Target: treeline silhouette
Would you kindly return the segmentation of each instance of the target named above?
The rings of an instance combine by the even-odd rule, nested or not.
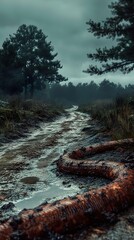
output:
[[[47,85],[46,89],[41,92],[36,92],[36,98],[38,98],[47,101],[54,102],[59,104],[68,105],[72,104],[76,105],[89,103],[96,100],[115,99],[119,97],[129,96],[130,97],[134,95],[134,85],[129,84],[124,87],[120,84],[119,83],[117,84],[105,79],[100,84],[96,84],[93,80],[89,83],[79,83],[75,85],[71,82],[61,85],[60,83],[50,84],[52,85]]]

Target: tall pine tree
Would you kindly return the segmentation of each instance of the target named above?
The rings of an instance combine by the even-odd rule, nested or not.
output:
[[[96,65],[92,64],[88,66],[90,67],[84,72],[89,73],[92,75],[95,74],[100,75],[104,73],[113,72],[119,70],[124,73],[130,73],[134,68],[134,0],[118,0],[117,2],[111,3],[108,7],[110,8],[112,16],[101,22],[95,22],[90,19],[87,23],[89,32],[95,34],[93,35],[99,38],[106,37],[106,38],[114,40],[114,45],[109,48],[105,47],[96,49],[96,53],[89,53],[88,58],[94,61],[98,61],[102,65],[98,64]]]
[[[22,82],[25,92],[25,96],[27,96],[27,92],[30,91],[30,96],[32,97],[35,89],[41,89],[45,86],[46,82],[58,82],[68,80],[62,76],[59,71],[62,67],[60,61],[56,59],[58,53],[54,53],[54,49],[50,42],[47,41],[47,36],[39,29],[35,26],[31,25],[28,26],[24,24],[20,26],[15,34],[9,36],[9,38],[4,41],[1,52],[2,52],[2,59],[6,58],[6,62],[8,61],[10,64],[8,64],[8,69],[11,62],[14,70],[19,69],[21,74],[23,77],[23,82]],[[5,65],[4,63],[3,61],[3,65]],[[12,50],[12,55],[11,53]]]

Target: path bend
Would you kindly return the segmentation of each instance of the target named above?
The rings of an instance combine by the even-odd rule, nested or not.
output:
[[[61,234],[82,226],[106,219],[113,214],[115,214],[133,204],[134,198],[134,170],[129,164],[109,161],[97,161],[85,160],[85,158],[97,153],[101,153],[105,151],[113,150],[124,145],[133,144],[133,139],[126,139],[118,141],[113,141],[102,144],[76,150],[69,154],[66,154],[62,156],[58,163],[58,169],[63,172],[84,175],[90,175],[103,176],[113,181],[109,184],[100,188],[91,190],[82,194],[78,194],[74,197],[70,197],[47,204],[43,204],[34,209],[24,210],[16,216],[11,218],[0,226],[0,240],[10,240],[18,238],[19,240],[24,239],[30,240],[38,238],[48,234],[51,232]]]

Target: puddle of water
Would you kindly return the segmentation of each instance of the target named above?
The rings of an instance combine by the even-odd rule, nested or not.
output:
[[[86,188],[95,188],[106,184],[105,180],[98,180],[90,178],[84,178],[72,177],[68,175],[56,175],[55,167],[57,166],[52,163],[59,158],[59,156],[63,154],[64,150],[71,151],[82,146],[87,146],[104,140],[92,131],[90,137],[80,130],[89,125],[88,124],[89,116],[86,114],[75,112],[76,107],[67,110],[69,116],[62,117],[54,122],[48,123],[42,123],[38,129],[36,129],[26,137],[0,147],[0,156],[6,155],[8,159],[4,159],[4,164],[9,161],[9,156],[14,155],[11,163],[15,163],[21,161],[30,164],[19,172],[9,170],[5,168],[0,175],[0,188],[3,192],[8,191],[12,194],[10,199],[15,205],[14,211],[4,212],[3,217],[5,213],[10,216],[19,212],[26,207],[27,209],[36,207],[46,201],[51,202],[68,196],[72,196],[78,193],[84,192]],[[134,228],[124,221],[128,216],[126,213],[126,218],[123,219],[122,222],[116,225],[106,234],[101,237],[96,234],[91,235],[91,228],[89,231],[85,231],[85,235],[82,233],[75,235],[69,235],[69,237],[64,239],[81,240],[98,239],[102,240],[107,239],[133,239],[134,232]],[[24,158],[18,150],[20,147],[24,148],[28,145],[39,143],[39,141],[45,142],[49,137],[55,137],[57,141],[55,145],[44,147],[41,152],[40,156],[32,159]],[[30,184],[24,184],[19,180],[32,176],[39,178],[39,182],[32,185],[32,191]],[[68,123],[69,128],[65,133],[64,129]],[[9,202],[8,201],[0,202],[0,206]],[[67,182],[70,184],[63,184],[63,181]],[[1,165],[3,161],[1,157],[0,163]],[[27,195],[19,195],[20,192]],[[106,155],[102,155],[104,160]],[[40,168],[38,163],[42,164]]]
[[[24,163],[28,163],[25,168],[20,171],[11,173],[12,179],[9,184],[8,177],[6,177],[6,181],[5,185],[6,186],[2,185],[2,189],[8,189],[9,185],[12,192],[11,196],[11,201],[15,202],[16,207],[22,210],[23,208],[34,207],[40,204],[47,198],[54,200],[54,199],[66,197],[69,195],[73,195],[78,192],[80,192],[79,185],[77,182],[73,183],[71,181],[71,187],[66,187],[62,185],[63,180],[57,175],[55,170],[56,166],[53,165],[53,162],[59,158],[63,154],[65,150],[72,151],[73,149],[88,145],[89,139],[84,132],[80,131],[88,124],[89,117],[87,114],[76,112],[77,107],[67,110],[68,114],[67,116],[64,116],[58,119],[53,122],[45,123],[41,123],[40,128],[36,129],[26,137],[22,139],[13,142],[8,144],[5,144],[4,148],[0,148],[0,154],[1,156],[9,152],[12,153],[18,153],[12,161],[20,159],[24,161]],[[27,155],[22,157],[20,149],[27,149],[32,155],[32,151],[36,150],[36,146],[40,146],[40,144],[43,144],[43,148],[41,148],[40,152],[40,156],[36,157],[36,156],[29,160]],[[33,176],[39,179],[39,182],[35,183],[31,191],[30,189],[31,188],[19,180]],[[49,146],[45,146],[45,143],[51,138],[57,141],[53,144]],[[28,196],[27,198],[23,196],[23,198],[17,202],[18,198],[22,198],[23,191]],[[69,128],[66,132],[66,125],[68,123]],[[2,180],[1,176],[0,180]]]
[[[59,186],[53,185],[44,191],[41,191],[34,193],[32,197],[23,199],[24,200],[20,200],[15,203],[16,209],[18,212],[23,209],[25,208],[29,209],[30,208],[34,208],[39,205],[43,202],[48,200],[49,202],[53,202],[54,200],[58,200],[68,196],[72,196],[76,194],[80,189],[76,186],[75,187],[73,186],[69,188],[62,188]]]

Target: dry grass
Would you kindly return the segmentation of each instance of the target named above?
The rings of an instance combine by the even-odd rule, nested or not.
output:
[[[105,104],[107,103],[99,104],[101,103],[95,104],[85,107],[86,108],[82,110],[89,113],[90,113],[92,118],[98,120],[101,124],[102,125],[104,130],[110,133],[113,139],[118,139],[131,137],[134,138],[134,111],[132,106],[130,105],[128,100],[127,99],[119,98],[113,103],[111,103]]]
[[[38,123],[40,121],[46,121],[50,120],[64,112],[63,108],[62,108],[58,106],[53,106],[39,102],[36,102],[32,100],[22,101],[18,98],[12,98],[7,106],[0,106],[0,134],[4,134],[6,137],[8,134],[15,133],[18,131],[22,131],[22,127],[24,128],[31,125],[32,127]]]

